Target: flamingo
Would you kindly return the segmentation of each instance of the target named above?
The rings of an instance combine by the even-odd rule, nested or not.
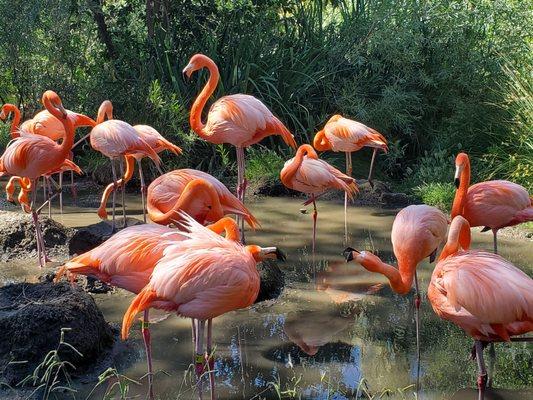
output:
[[[46,136],[24,134],[12,140],[6,149],[0,160],[0,172],[25,178],[29,180],[27,190],[32,192],[33,198],[31,209],[36,232],[37,249],[40,267],[44,267],[48,260],[38,218],[38,212],[36,208],[36,180],[48,172],[61,167],[70,152],[74,138],[74,128],[72,122],[62,104],[60,97],[54,92],[49,90],[44,93],[42,101],[47,110],[62,122],[65,129],[65,137],[60,145]]]
[[[90,142],[92,147],[106,156],[110,159],[111,163],[113,178],[113,182],[116,186],[117,176],[113,160],[129,155],[136,156],[141,154],[150,157],[159,169],[160,159],[155,151],[137,132],[131,125],[123,121],[115,119],[111,119],[113,109],[112,104],[109,100],[105,100],[99,108],[96,125],[90,132]],[[114,233],[115,227],[115,207],[116,193],[113,189],[113,219],[112,230]],[[125,211],[123,205],[123,214],[125,218]],[[124,225],[127,221],[124,217]],[[104,121],[107,116],[108,120]]]
[[[313,142],[313,147],[318,151],[325,151],[330,150],[336,152],[345,152],[346,158],[346,174],[352,177],[352,152],[358,151],[364,147],[373,147],[373,152],[368,179],[369,184],[373,187],[372,176],[373,169],[376,153],[380,149],[387,153],[387,141],[383,135],[375,130],[361,123],[341,116],[337,114],[330,118],[322,130],[315,135]],[[345,228],[345,241],[348,241],[347,216],[347,210],[348,196],[346,192],[344,206]]]
[[[70,260],[59,269],[55,278],[56,283],[66,273],[71,281],[79,274],[93,277],[109,284],[137,294],[149,283],[150,276],[156,263],[162,258],[165,248],[173,243],[187,239],[184,235],[177,230],[161,225],[146,224],[125,228],[97,247]],[[142,321],[141,328],[147,359],[149,387],[149,398],[153,399],[153,376],[149,322],[149,310],[145,310]],[[225,232],[227,240],[238,240],[238,230],[234,221],[229,218],[223,218],[207,228],[218,234]]]
[[[150,219],[154,222],[165,225],[179,221],[179,210],[186,212],[202,224],[209,221],[213,222],[227,214],[235,214],[243,217],[253,230],[260,225],[248,209],[218,180],[212,176],[204,172],[192,169],[181,169],[169,172],[155,179],[148,187],[147,202],[147,208]]]
[[[441,211],[434,207],[426,205],[411,205],[401,210],[396,216],[392,226],[391,237],[394,253],[398,263],[398,269],[382,261],[378,256],[366,251],[357,251],[349,246],[344,252],[347,262],[354,260],[369,271],[379,273],[387,277],[393,291],[399,294],[405,295],[411,290],[414,280],[415,286],[415,316],[417,351],[417,392],[419,387],[420,357],[419,320],[420,297],[418,280],[416,270],[418,264],[428,256],[433,263],[439,245],[444,241],[447,229],[447,218]]]
[[[245,246],[238,242],[224,238],[201,225],[188,215],[182,213],[183,225],[187,231],[180,231],[188,239],[167,246],[162,257],[154,267],[149,283],[142,289],[130,305],[123,318],[122,331],[123,340],[127,339],[129,330],[136,314],[152,307],[175,312],[180,316],[193,318],[193,330],[195,327],[194,320],[198,320],[195,338],[195,366],[198,377],[204,370],[204,361],[208,359],[209,370],[212,371],[211,360],[212,319],[230,311],[251,306],[258,295],[260,283],[256,263],[269,258],[284,260],[284,255],[275,247],[261,247],[254,245]],[[204,330],[207,320],[207,354],[203,350]],[[214,385],[211,379],[211,388],[213,396]]]
[[[467,153],[459,153],[456,158],[455,185],[457,189],[453,203],[451,215],[452,219],[459,215],[463,216],[469,223],[471,227],[483,226],[482,231],[492,230],[493,236],[494,253],[497,253],[497,233],[499,229],[529,221],[533,221],[533,206],[532,201],[526,189],[520,185],[504,180],[485,181],[470,186],[470,161]]]
[[[210,75],[208,81],[194,102],[190,114],[190,126],[203,139],[214,144],[230,143],[236,147],[238,175],[237,184],[237,197],[244,204],[246,185],[244,148],[257,143],[266,137],[272,135],[280,135],[286,144],[293,148],[297,147],[293,136],[281,121],[259,100],[253,96],[242,94],[235,94],[222,97],[212,104],[208,114],[206,123],[202,123],[202,112],[209,98],[213,93],[219,81],[219,71],[215,63],[207,56],[200,54],[196,54],[190,60],[183,72],[187,77],[191,77],[192,73],[205,67],[209,70]],[[244,230],[244,220],[240,229]]]
[[[38,113],[32,118],[20,124],[21,118],[21,113],[19,108],[13,104],[7,103],[2,106],[0,113],[0,120],[5,121],[13,112],[12,124],[11,122],[10,133],[12,138],[20,137],[20,131],[49,137],[51,139],[56,141],[63,138],[65,134],[65,130],[61,121],[54,117],[48,110],[44,110]],[[93,126],[97,123],[89,117],[66,109],[67,114],[75,129],[79,127]],[[59,170],[49,173],[44,176],[49,186],[49,179],[52,174],[59,173],[59,187],[62,188],[62,180],[63,172],[71,170],[71,190],[74,197],[76,196],[73,174],[75,172],[80,173],[77,168],[69,169],[65,166]],[[62,213],[63,199],[61,190],[59,194],[60,206],[60,212]],[[70,151],[68,159],[72,160],[74,155]],[[46,188],[43,181],[43,186],[46,192]],[[73,144],[72,148],[76,147]]]
[[[514,340],[513,336],[524,334],[533,331],[533,280],[527,275],[499,255],[483,251],[469,250],[470,242],[470,226],[467,220],[461,216],[456,216],[452,221],[446,245],[433,272],[428,291],[428,297],[433,309],[438,316],[453,323],[462,329],[475,340],[475,356],[478,366],[478,379],[479,399],[483,399],[487,374],[483,358],[483,348],[488,343]]]
[[[344,174],[326,162],[319,159],[317,154],[311,145],[305,144],[299,147],[296,153],[295,157],[285,162],[284,166],[280,173],[280,177],[283,184],[287,187],[304,193],[310,195],[310,199],[303,204],[306,205],[312,203],[314,208],[313,219],[313,228],[312,251],[315,254],[316,230],[317,218],[318,214],[316,204],[316,198],[327,191],[333,189],[344,190],[351,200],[358,189],[354,179]]]

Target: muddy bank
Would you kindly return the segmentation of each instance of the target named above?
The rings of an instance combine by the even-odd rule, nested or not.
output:
[[[81,376],[108,354],[112,347],[117,333],[104,319],[93,298],[82,291],[66,283],[53,284],[49,283],[30,284],[25,282],[0,287],[0,321],[3,337],[0,343],[0,361],[1,381],[12,386],[18,383],[33,372],[49,352],[57,349],[59,359],[72,363],[76,368],[69,369],[69,373]],[[62,334],[65,342],[75,348],[59,343]]]

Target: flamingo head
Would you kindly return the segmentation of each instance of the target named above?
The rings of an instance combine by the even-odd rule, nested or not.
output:
[[[336,114],[334,115],[329,119],[327,123],[331,123],[336,122],[343,117],[339,114]]]
[[[279,249],[275,247],[262,247],[255,245],[249,245],[245,247],[252,255],[257,262],[262,261],[266,259],[273,259],[281,261],[285,261],[286,257],[284,253]]]
[[[459,153],[456,158],[455,164],[456,166],[454,181],[456,188],[459,188],[461,175],[466,165],[469,164],[469,158],[467,154],[465,153]]]
[[[12,104],[4,104],[1,109],[0,112],[0,121],[1,119],[4,123],[5,122],[11,112],[14,112],[16,108],[17,107]]]
[[[196,54],[192,56],[189,62],[183,70],[182,72],[186,77],[190,79],[191,75],[196,71],[202,68],[207,65],[212,64],[214,65],[214,62],[208,57],[202,54]]]
[[[111,101],[109,100],[104,100],[101,104],[98,110],[97,115],[97,122],[99,121],[100,123],[104,121],[106,117],[109,120],[113,119],[113,106]]]
[[[61,98],[57,94],[57,93],[51,90],[47,90],[42,97],[42,101],[43,105],[47,108],[47,110],[57,117],[59,114],[62,119],[67,119],[67,112],[62,103]]]
[[[366,269],[372,272],[379,272],[379,266],[381,262],[380,258],[370,252],[366,251],[359,251],[349,247],[344,250],[343,254],[347,262],[354,261],[359,264],[360,264]]]

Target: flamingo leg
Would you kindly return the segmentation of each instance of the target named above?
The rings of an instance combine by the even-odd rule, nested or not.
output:
[[[115,166],[114,161],[111,157],[111,161],[113,180],[113,184],[112,205],[112,229],[111,233],[115,233],[116,223],[115,217],[116,205],[116,193],[117,185],[116,181],[117,181]]]
[[[348,242],[348,231],[347,216],[348,194],[349,193],[345,192],[344,201],[344,226],[345,230],[344,237],[344,244],[346,245]],[[352,172],[351,153],[352,152],[345,152],[346,158],[346,174],[351,177]]]
[[[244,159],[244,151],[242,147],[236,147],[237,163],[238,174],[237,181],[237,197],[240,201],[244,203]],[[237,215],[236,218],[237,224],[241,230],[241,242],[244,244],[245,239],[244,234],[244,220],[241,215]]]
[[[46,181],[47,185],[47,197],[46,197],[48,204],[48,218],[51,218],[51,196],[52,190],[50,181],[47,177]]]
[[[420,356],[420,309],[421,299],[419,289],[419,284],[416,269],[415,272],[415,316],[416,338],[416,355],[417,359],[416,361],[417,365],[416,378],[416,392],[418,395],[420,380],[420,363],[421,359]]]
[[[36,239],[37,251],[39,262],[40,268],[43,268],[45,265],[45,261],[43,257],[43,244],[42,240],[40,224],[38,219],[38,215],[35,209],[36,205],[36,198],[37,190],[35,181],[33,181],[32,186],[34,189],[32,193],[32,200],[31,207],[32,217],[34,225],[36,232]]]
[[[312,253],[314,257],[315,252],[316,240],[317,220],[318,214],[315,197],[313,193],[311,196],[314,210],[313,213],[313,229],[312,248]]]
[[[74,171],[70,171],[70,179],[71,183],[70,186],[72,197],[74,202],[77,201],[77,191],[76,186],[74,180]]]
[[[497,239],[497,234],[498,230],[496,229],[492,229],[493,235],[493,239],[494,253],[497,254],[498,254]]]
[[[488,372],[487,387],[492,388],[493,381],[494,375],[496,357],[494,342],[491,342],[489,346],[489,355]]]
[[[477,381],[478,393],[478,400],[483,400],[484,398],[485,387],[487,376],[487,372],[485,366],[483,355],[483,345],[481,341],[476,340],[475,345],[476,359],[478,367],[478,377]]]
[[[63,178],[63,172],[60,172],[59,175],[59,187],[61,191],[60,190],[59,197],[60,213],[62,216],[63,212],[63,196],[62,192]]]
[[[368,180],[369,184],[373,189],[374,185],[372,181],[372,176],[375,160],[376,155],[378,150],[378,148],[374,148],[373,151],[369,173]]]
[[[195,346],[195,369],[197,377],[197,382],[200,400],[202,397],[202,374],[204,371],[204,366],[205,356],[203,350],[203,346],[205,321],[199,320],[196,325],[197,325],[196,341]]]
[[[120,172],[122,178],[121,191],[121,201],[122,207],[123,223],[123,227],[124,229],[127,225],[126,215],[125,194],[125,183],[123,178],[124,176],[124,162],[122,158],[119,160]]]
[[[146,190],[147,190],[144,178],[142,167],[142,160],[138,159],[137,160],[138,166],[141,185],[141,198],[142,202],[143,220],[145,224],[147,220],[146,217]]]
[[[151,343],[151,337],[149,327],[149,309],[144,311],[143,319],[141,327],[145,348],[146,355],[147,359],[148,377],[148,383],[149,387],[148,398],[152,400],[154,399],[153,388],[153,371],[152,366]]]
[[[214,364],[214,357],[212,347],[212,319],[207,320],[207,339],[206,358],[206,362],[209,374],[211,400],[215,400],[215,387]]]
[[[195,355],[196,337],[196,331],[197,329],[196,324],[196,320],[193,318],[191,318],[192,330],[192,334],[193,352],[193,363],[195,360]]]

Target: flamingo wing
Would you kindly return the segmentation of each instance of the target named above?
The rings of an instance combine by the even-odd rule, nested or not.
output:
[[[327,123],[324,129],[326,136],[330,143],[334,151],[356,151],[365,146],[370,147],[380,148],[386,151],[387,149],[387,141],[384,136],[375,130],[359,122],[345,118],[341,118],[333,122]]]
[[[293,179],[294,188],[305,193],[309,193],[318,194],[330,189],[338,189],[346,191],[352,197],[357,190],[354,179],[341,172],[323,160],[312,158],[305,156],[298,170]]]
[[[249,146],[258,142],[267,136],[277,134],[281,135],[285,142],[292,147],[296,146],[293,136],[283,124],[272,113],[262,102],[253,96],[241,94],[222,97],[211,106],[208,116],[208,120],[206,126],[206,131],[211,132],[213,139],[218,140],[213,143],[230,143],[239,147],[244,147]]]
[[[441,269],[439,275],[435,280],[436,287],[445,294],[449,302],[458,311],[464,309],[484,323],[489,324],[506,324],[521,321],[533,322],[533,280],[523,272],[501,257],[495,254],[479,251],[468,251],[459,253],[440,262]]]
[[[57,164],[54,156],[57,145],[54,141],[44,136],[27,134],[22,131],[21,136],[11,141],[4,153],[2,157],[3,161],[3,166],[7,173],[11,175],[23,176],[34,180],[49,171],[57,168],[62,164]]]
[[[166,139],[154,128],[148,125],[136,125],[132,127],[137,131],[137,132],[146,142],[151,147],[158,153],[166,149],[167,149],[173,152],[177,155],[182,153],[182,149],[172,143]]]

